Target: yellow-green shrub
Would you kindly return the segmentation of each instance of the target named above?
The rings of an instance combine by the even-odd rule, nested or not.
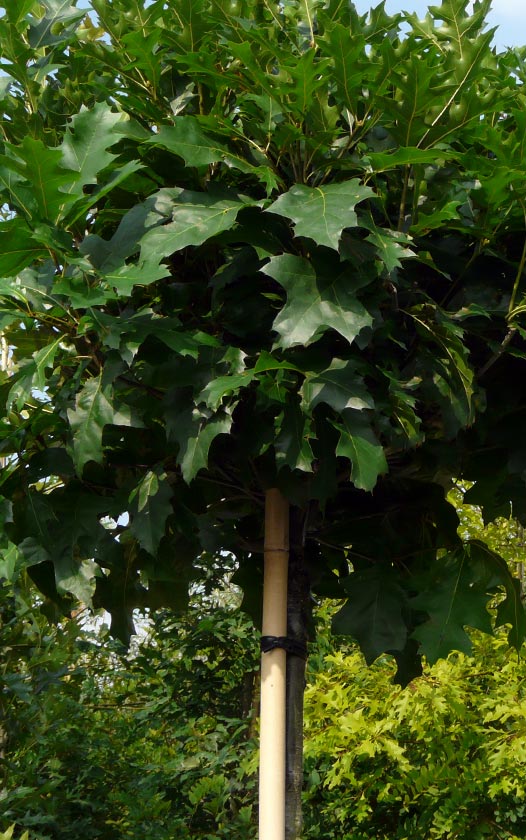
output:
[[[482,637],[475,638],[475,657],[456,654],[426,670],[424,676],[404,689],[391,684],[393,669],[387,658],[368,669],[359,652],[326,654],[306,692],[306,763],[310,783],[306,799],[307,837],[338,838],[342,840],[447,840],[478,840],[482,838],[524,838],[526,834],[526,663],[507,650],[505,640]]]

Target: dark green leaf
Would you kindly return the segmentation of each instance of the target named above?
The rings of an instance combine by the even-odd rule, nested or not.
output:
[[[67,39],[67,31],[66,27],[71,26],[84,16],[85,11],[70,4],[69,0],[40,0],[40,4],[44,7],[44,14],[40,19],[32,18],[29,30],[29,41],[31,46],[36,49],[59,43]]]
[[[130,415],[114,407],[111,387],[103,385],[102,373],[97,377],[89,379],[78,393],[74,410],[68,409],[68,416],[73,434],[72,455],[78,474],[82,474],[84,466],[91,460],[101,464],[102,458],[102,436],[104,428],[107,424],[124,425],[130,425]]]
[[[277,346],[284,348],[310,344],[329,328],[334,329],[351,343],[365,326],[372,324],[372,318],[349,288],[353,283],[343,274],[330,280],[317,277],[314,267],[304,258],[286,254],[272,258],[261,270],[277,281],[287,291],[287,302],[276,318],[273,326],[280,336]]]
[[[231,428],[232,420],[231,414],[225,409],[222,413],[207,419],[198,409],[184,408],[170,416],[169,435],[179,443],[178,463],[181,467],[183,476],[186,482],[192,481],[199,471],[207,466],[210,447],[217,436],[223,434],[228,434]]]
[[[232,227],[240,210],[250,202],[239,199],[234,200],[214,197],[205,193],[200,194],[181,190],[179,197],[173,201],[171,222],[148,231],[141,240],[141,255],[144,260],[151,261],[155,256],[158,260],[190,245],[200,245],[212,237]]]
[[[218,162],[223,160],[229,166],[239,169],[243,172],[250,172],[257,169],[241,156],[230,151],[227,146],[213,137],[202,128],[198,118],[191,116],[177,116],[173,126],[162,126],[159,132],[150,138],[149,143],[162,147],[183,158],[186,166],[199,167]]]
[[[383,448],[378,441],[368,421],[360,412],[347,408],[342,414],[342,423],[333,423],[340,432],[340,437],[336,451],[337,455],[348,459],[351,463],[351,482],[359,489],[370,491],[375,487],[378,477],[387,471],[388,467]]]
[[[255,371],[246,371],[239,374],[232,374],[218,377],[214,379],[204,388],[199,397],[199,402],[203,401],[209,408],[215,411],[219,408],[225,396],[229,396],[237,394],[241,388],[247,387],[255,377]]]
[[[491,623],[488,608],[490,596],[485,589],[476,583],[470,563],[469,550],[462,549],[441,558],[441,575],[434,583],[434,587],[411,600],[411,608],[424,611],[429,615],[429,620],[418,626],[412,635],[420,642],[422,651],[430,663],[446,656],[452,650],[459,650],[469,655],[472,648],[471,640],[465,630],[467,626],[491,633]]]
[[[307,472],[312,472],[314,457],[310,441],[314,437],[308,421],[303,414],[298,403],[292,399],[288,399],[276,422],[276,435],[274,444],[276,452],[276,460],[279,466],[287,466],[292,470],[297,469]]]
[[[172,492],[165,473],[157,470],[147,472],[136,488],[131,493],[129,499],[131,506],[131,517],[130,530],[136,537],[142,548],[150,554],[155,556],[161,540],[165,532],[166,520],[173,510],[171,500]]]
[[[329,368],[319,373],[308,374],[300,391],[304,405],[309,411],[313,411],[319,403],[325,403],[332,407],[335,411],[340,412],[347,408],[359,410],[364,409],[374,409],[374,403],[363,382],[363,378],[358,374],[354,363],[334,358]]]
[[[0,275],[8,277],[15,275],[33,262],[48,257],[48,251],[33,239],[31,231],[21,218],[14,219],[0,223]]]
[[[39,140],[27,136],[19,146],[11,147],[13,152],[20,161],[18,165],[18,170],[31,185],[32,195],[36,202],[41,219],[55,224],[65,210],[73,201],[73,197],[65,193],[72,180],[72,174],[62,168],[62,155],[59,149],[48,148]]]
[[[83,188],[89,184],[96,184],[99,173],[116,159],[116,155],[106,151],[110,147],[123,138],[114,130],[117,125],[127,119],[126,114],[116,113],[105,103],[101,102],[89,110],[85,108],[73,117],[69,126],[61,147],[62,159],[62,166],[78,174],[68,187],[63,191],[79,196],[83,196]]]
[[[403,650],[407,637],[407,628],[403,615],[405,604],[404,594],[399,585],[395,571],[387,566],[374,566],[373,568],[357,571],[344,580],[342,587],[348,597],[347,602],[333,618],[333,633],[353,636],[358,642],[368,665],[383,653]]]

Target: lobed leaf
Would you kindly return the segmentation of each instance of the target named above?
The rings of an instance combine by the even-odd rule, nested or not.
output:
[[[115,131],[116,126],[129,119],[126,114],[114,112],[105,102],[98,102],[90,109],[82,108],[80,112],[72,117],[60,148],[62,156],[62,166],[79,174],[64,191],[78,197],[83,195],[85,186],[97,183],[99,173],[114,161],[118,157],[107,149],[122,139],[122,134]]]
[[[73,434],[72,449],[72,455],[78,475],[81,476],[85,466],[90,460],[101,464],[103,456],[102,437],[105,426],[109,424],[122,425],[130,425],[130,416],[121,409],[117,410],[113,402],[113,393],[110,386],[103,384],[102,371],[99,376],[89,379],[78,393],[74,409],[68,409],[68,417]]]
[[[354,208],[360,202],[375,195],[370,187],[365,186],[357,179],[351,179],[342,183],[313,188],[298,184],[282,195],[265,210],[270,213],[276,213],[292,220],[295,226],[295,235],[308,237],[317,243],[337,250],[342,232],[345,228],[356,227],[358,220]]]
[[[131,504],[131,514],[130,529],[137,539],[141,547],[151,555],[155,557],[161,540],[164,535],[166,522],[173,510],[171,499],[172,492],[165,473],[157,469],[146,472],[136,488],[130,493],[129,500]]]
[[[328,329],[333,329],[341,335],[350,343],[354,341],[363,328],[371,325],[372,318],[349,288],[345,274],[330,279],[317,277],[316,272],[312,264],[302,257],[285,254],[272,258],[261,270],[279,283],[287,291],[287,301],[274,321],[273,327],[280,336],[276,346],[283,348],[310,344]]]
[[[483,584],[477,581],[470,563],[469,547],[459,549],[441,558],[441,574],[432,587],[412,599],[411,604],[413,609],[425,611],[429,615],[429,619],[417,627],[412,636],[420,642],[422,652],[431,664],[440,658],[446,657],[451,650],[459,650],[469,655],[473,646],[465,628],[469,626],[490,633],[492,632],[490,616],[488,610],[490,595]]]
[[[300,391],[303,405],[307,410],[312,412],[320,403],[325,403],[339,413],[348,408],[358,410],[374,408],[374,402],[363,382],[363,378],[357,372],[357,368],[354,362],[335,358],[326,370],[312,374],[308,373]]]
[[[384,652],[403,651],[407,638],[407,628],[403,613],[406,599],[395,571],[390,566],[376,565],[371,568],[355,571],[342,581],[342,587],[349,599],[333,618],[332,627],[334,634],[349,635],[356,639],[368,664],[372,663]]]
[[[141,258],[147,262],[168,256],[190,245],[196,246],[202,244],[214,236],[233,227],[238,214],[244,207],[254,203],[246,200],[218,198],[212,195],[191,192],[181,190],[178,198],[173,200],[172,221],[147,231],[141,241]]]
[[[337,455],[348,459],[351,463],[351,480],[356,488],[367,491],[372,491],[377,482],[379,476],[387,472],[388,467],[383,447],[378,441],[367,419],[354,409],[346,409],[342,414],[342,423],[334,421],[334,425],[340,432],[340,437],[336,451]]]

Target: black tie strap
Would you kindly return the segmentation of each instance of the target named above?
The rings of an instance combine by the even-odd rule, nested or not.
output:
[[[276,649],[283,649],[288,653],[303,659],[307,659],[307,648],[304,643],[288,637],[266,636],[261,636],[261,649],[262,653],[266,653]]]

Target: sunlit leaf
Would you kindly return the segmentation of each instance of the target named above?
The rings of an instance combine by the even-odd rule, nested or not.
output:
[[[285,348],[297,345],[308,345],[329,328],[333,329],[349,341],[353,342],[362,329],[372,323],[372,318],[349,288],[345,274],[332,278],[318,278],[312,265],[304,258],[291,255],[280,255],[272,258],[264,267],[262,271],[275,279],[287,292],[287,302],[275,319],[273,327],[280,336],[278,346]]]
[[[115,112],[105,103],[96,103],[92,110],[84,109],[74,116],[71,121],[61,147],[62,159],[62,166],[79,174],[64,191],[79,196],[83,196],[83,189],[86,185],[97,183],[98,174],[115,160],[116,155],[107,150],[122,138],[114,130],[116,125],[126,119],[125,114]]]
[[[357,179],[352,179],[339,184],[331,184],[324,187],[312,188],[297,184],[267,208],[268,212],[276,213],[292,220],[295,226],[295,234],[313,239],[317,244],[337,249],[342,231],[346,228],[357,226],[358,221],[354,207],[360,202],[375,195],[371,189],[362,185]]]

